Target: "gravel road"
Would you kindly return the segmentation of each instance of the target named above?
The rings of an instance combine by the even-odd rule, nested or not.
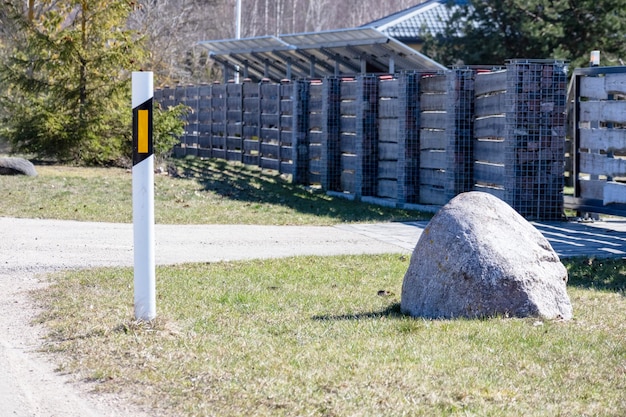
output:
[[[28,297],[29,291],[46,285],[45,273],[59,270],[105,266],[133,266],[133,233],[131,224],[119,224],[27,219],[0,218],[0,322],[0,416],[20,417],[145,417],[150,414],[133,408],[120,396],[91,394],[89,383],[72,380],[71,375],[62,375],[55,371],[54,359],[40,352],[43,342],[43,329],[32,323],[38,309]],[[345,227],[271,226],[222,226],[218,225],[198,226],[157,225],[155,229],[155,256],[157,264],[172,264],[188,262],[206,262],[301,255],[319,255],[391,253],[409,253],[408,249],[419,236],[421,229],[415,227],[415,237],[403,242],[382,241]]]

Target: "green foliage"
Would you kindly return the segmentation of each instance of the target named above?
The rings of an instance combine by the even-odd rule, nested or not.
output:
[[[153,142],[155,158],[161,160],[170,156],[173,148],[178,142],[184,131],[184,125],[183,118],[190,110],[190,108],[182,104],[163,110],[161,106],[155,103],[153,115]]]
[[[626,295],[626,260],[618,258],[592,258],[581,257],[568,260],[567,265],[569,277],[569,285],[573,285],[585,288],[620,292]]]
[[[502,64],[508,59],[520,58],[541,59],[561,59],[571,61],[573,67],[588,66],[590,50],[602,50],[602,65],[615,65],[619,59],[626,59],[626,3],[622,0],[586,0],[575,2],[560,0],[555,1],[537,0],[481,0],[483,1],[461,2],[449,1],[449,5],[457,3],[467,3],[456,8],[443,34],[427,37],[423,52],[446,65],[464,64],[469,65]]]
[[[2,16],[9,16],[20,32],[10,45],[6,45],[0,70],[0,78],[8,86],[8,93],[0,102],[5,111],[2,121],[2,133],[13,145],[15,150],[60,160],[91,164],[109,164],[121,158],[130,137],[130,71],[137,68],[146,54],[136,33],[125,29],[125,23],[134,3],[123,0],[66,0],[57,2],[54,7],[33,21],[28,20],[22,13],[20,7],[4,3]]]

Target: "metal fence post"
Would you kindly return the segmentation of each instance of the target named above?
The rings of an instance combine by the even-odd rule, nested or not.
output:
[[[294,164],[293,169],[293,182],[297,184],[308,185],[308,146],[308,125],[309,91],[309,81],[305,80],[294,81],[293,122],[293,127],[292,131],[293,137],[292,143],[293,153],[292,159]]]
[[[324,190],[339,191],[340,187],[341,164],[340,143],[340,79],[333,77],[325,77],[322,98],[322,123],[323,127],[322,134],[321,165],[322,169],[321,174],[321,185]]]

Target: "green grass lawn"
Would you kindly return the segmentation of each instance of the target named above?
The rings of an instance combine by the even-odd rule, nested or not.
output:
[[[54,352],[59,371],[74,373],[102,392],[116,392],[154,410],[152,415],[185,416],[626,416],[626,261],[622,259],[564,259],[571,276],[568,289],[574,308],[574,319],[566,322],[531,319],[427,320],[405,317],[399,313],[399,294],[409,258],[398,255],[310,257],[157,267],[157,319],[149,324],[133,321],[133,270],[112,268],[58,273],[51,277],[51,286],[32,294],[44,313],[37,319],[50,330],[45,349]],[[158,223],[187,224],[300,224],[327,225],[336,223],[427,219],[429,215],[348,201],[290,184],[279,176],[223,161],[174,160],[179,177],[156,175],[155,212]],[[0,177],[0,216],[8,216],[118,222],[131,222],[131,173],[122,169],[80,168],[41,165],[36,178]]]
[[[365,222],[415,220],[431,218],[430,214],[391,208],[351,201],[292,184],[275,174],[244,165],[217,160],[203,160],[199,158],[172,159],[179,177],[155,175],[155,222],[162,224],[253,224],[276,225],[329,225],[345,222]],[[38,177],[0,176],[0,187],[3,191],[3,198],[0,202],[0,216],[35,218],[49,218],[85,221],[132,222],[132,175],[130,171],[118,168],[93,168],[38,165]]]
[[[46,312],[39,319],[52,329],[48,349],[60,353],[60,370],[79,374],[105,392],[135,393],[133,400],[173,416],[624,416],[626,409],[626,266],[623,260],[572,259],[565,262],[572,275],[569,290],[575,318],[567,322],[532,319],[427,320],[404,317],[399,312],[401,282],[410,260],[404,255],[310,257],[161,267],[157,269],[158,319],[150,324],[132,321],[132,269],[104,269],[66,273],[54,277],[53,286],[37,295]]]

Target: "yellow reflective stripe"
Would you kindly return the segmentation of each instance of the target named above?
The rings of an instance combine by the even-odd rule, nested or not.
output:
[[[141,154],[148,153],[149,149],[148,130],[148,122],[149,110],[138,110],[138,130],[137,134],[138,142],[138,148],[137,152]]]

